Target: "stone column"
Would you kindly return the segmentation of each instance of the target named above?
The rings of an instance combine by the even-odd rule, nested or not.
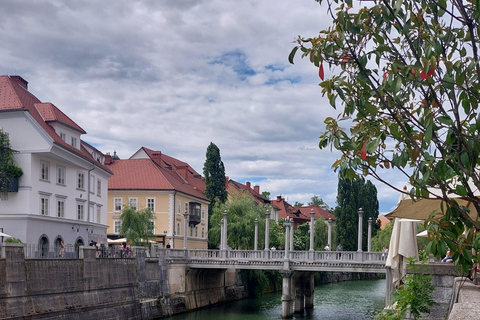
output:
[[[310,247],[309,251],[314,251],[314,232],[315,228],[314,221],[314,211],[315,210],[311,209],[310,214],[311,217],[310,222]]]
[[[282,277],[282,318],[291,318],[293,317],[292,294],[292,285],[291,283],[292,279],[293,271],[289,270],[281,270],[280,273]]]
[[[270,215],[270,211],[268,208],[266,211],[266,219],[265,236],[265,251],[268,251],[269,249],[269,233]]]
[[[328,245],[329,245],[331,250],[333,250],[332,245],[332,228],[333,222],[331,218],[329,218],[328,221]]]
[[[294,250],[293,242],[294,236],[294,223],[292,218],[291,222],[290,233],[290,251]]]
[[[284,222],[285,232],[285,248],[284,252],[285,254],[284,258],[285,260],[289,260],[290,252],[289,254],[290,248],[290,231],[292,224],[291,220],[287,217]]]
[[[223,233],[224,235],[224,221],[222,218],[220,221],[220,229],[221,233],[220,236],[220,244],[219,248],[220,250],[224,250],[224,246],[225,248],[223,241],[224,237]]]
[[[185,250],[189,247],[187,245],[188,229],[188,213],[189,212],[185,211],[184,216],[184,248]]]
[[[255,219],[255,226],[254,243],[254,250],[256,251],[258,248],[258,221],[259,220]]]
[[[362,252],[362,236],[363,216],[363,212],[362,208],[359,208],[358,213],[359,218],[358,225],[358,252]]]
[[[367,252],[371,252],[371,241],[372,225],[372,219],[371,216],[368,220],[368,233],[367,248]]]
[[[223,217],[224,223],[224,235],[223,233],[224,239],[223,243],[224,245],[224,250],[227,250],[228,246],[227,239],[227,211],[225,210],[223,214],[224,218]]]

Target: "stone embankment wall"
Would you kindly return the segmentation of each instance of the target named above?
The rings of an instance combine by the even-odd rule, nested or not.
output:
[[[0,259],[0,319],[20,319],[24,320],[37,319],[70,319],[74,320],[93,319],[111,320],[109,319],[153,319],[187,311],[218,303],[244,298],[246,294],[240,278],[235,270],[187,270],[181,264],[168,266],[163,258],[146,258],[146,252],[138,247],[135,259],[96,259],[94,248],[86,247],[81,250],[79,259],[24,259],[23,244],[8,244],[3,247],[5,259]]]

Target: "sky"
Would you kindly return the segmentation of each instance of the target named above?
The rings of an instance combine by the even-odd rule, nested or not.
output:
[[[0,9],[0,74],[19,75],[29,82],[29,91],[43,102],[51,102],[71,118],[88,133],[81,138],[105,153],[115,151],[120,158],[127,159],[143,146],[187,162],[202,175],[207,146],[212,142],[219,148],[228,178],[243,183],[249,181],[260,186],[260,192],[269,191],[271,199],[281,195],[290,203],[300,202],[307,204],[315,194],[331,207],[336,207],[337,173],[330,167],[340,155],[335,151],[318,149],[319,136],[325,129],[324,118],[338,116],[340,112],[331,108],[326,97],[322,97],[317,69],[306,59],[302,60],[298,53],[293,66],[287,61],[297,36],[312,37],[331,23],[325,7],[312,0],[155,0],[145,1],[123,0],[84,1],[1,0]],[[377,188],[380,214],[391,212],[397,204],[399,193],[373,180]],[[399,189],[407,182],[391,169],[386,176]],[[337,71],[326,68],[325,78]]]

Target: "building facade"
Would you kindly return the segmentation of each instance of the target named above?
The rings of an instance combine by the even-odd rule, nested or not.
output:
[[[203,194],[205,187],[202,177],[186,163],[148,148],[142,147],[131,158],[123,160],[111,158],[107,160],[108,166],[114,174],[109,180],[108,207],[108,236],[112,239],[123,237],[120,233],[122,209],[126,206],[132,207],[139,210],[149,208],[153,213],[154,219],[153,223],[155,238],[153,239],[164,246],[180,249],[185,247],[189,249],[206,249],[208,245],[208,206],[210,202]]]
[[[3,194],[0,199],[0,226],[4,232],[28,244],[38,244],[44,247],[42,254],[52,254],[51,246],[58,248],[63,241],[65,245],[77,245],[86,244],[92,241],[106,243],[107,217],[107,182],[112,172],[103,165],[103,155],[99,152],[93,154],[86,148],[91,147],[82,140],[85,131],[52,103],[43,103],[28,91],[28,82],[19,76],[0,76],[0,127],[9,137],[11,147],[14,151],[15,163],[24,171],[19,181],[18,191]]]

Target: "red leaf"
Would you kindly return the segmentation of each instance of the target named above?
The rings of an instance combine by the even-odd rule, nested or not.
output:
[[[366,150],[366,142],[364,142],[364,144],[361,150],[361,158],[364,160],[366,160],[366,156],[367,156],[366,152],[365,148]]]
[[[384,72],[383,77],[384,80],[387,76],[387,73],[389,72]]]
[[[319,76],[323,82],[324,79],[324,73],[323,62],[322,62],[319,67]]]
[[[420,75],[421,79],[427,79],[431,76],[432,76],[435,70],[436,69],[433,69],[429,71],[428,74],[425,74],[423,70],[421,71]]]

